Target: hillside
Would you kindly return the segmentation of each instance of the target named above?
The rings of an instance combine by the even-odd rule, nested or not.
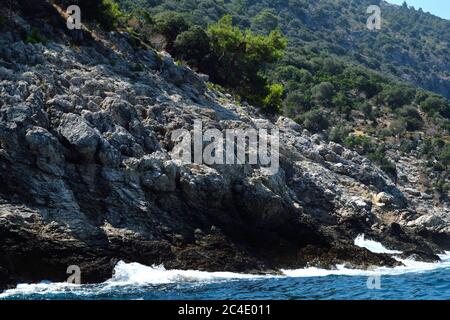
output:
[[[405,256],[425,261],[438,261],[437,253],[450,249],[450,209],[445,196],[449,156],[445,134],[448,104],[443,98],[404,85],[367,69],[331,62],[328,73],[305,56],[304,62],[310,64],[310,81],[273,80],[287,64],[290,53],[281,56],[287,44],[279,31],[263,36],[241,31],[226,17],[204,29],[193,29],[191,35],[207,34],[200,39],[211,52],[206,57],[186,55],[193,67],[152,46],[156,39],[163,39],[168,50],[198,42],[170,41],[172,26],[184,25],[184,21],[173,15],[154,26],[152,15],[146,23],[135,21],[146,15],[124,15],[109,1],[89,1],[91,11],[81,30],[67,30],[64,14],[66,1],[29,0],[1,9],[0,46],[0,240],[0,288],[26,282],[65,281],[67,265],[79,265],[83,271],[83,282],[98,282],[110,278],[114,265],[120,260],[177,269],[269,273],[312,266],[332,269],[337,263],[352,268],[400,265],[399,261],[387,254],[378,254],[355,245],[354,238],[361,233],[403,251]],[[182,162],[174,156],[176,152],[172,134],[177,129],[192,130],[199,119],[204,127],[223,131],[229,129],[279,130],[279,170],[273,175],[265,174],[263,163],[231,165]],[[288,102],[301,86],[311,87],[311,100],[289,106]],[[338,94],[354,103],[347,117],[336,107]],[[404,120],[402,131],[386,126],[391,132],[383,138],[377,130],[394,120]],[[418,144],[405,150],[398,148],[408,135]],[[202,62],[208,63],[211,78],[194,70],[206,69]],[[254,92],[259,85],[268,85],[267,92]],[[425,178],[438,182],[444,178],[442,185],[432,186]],[[261,105],[248,104],[248,99],[261,100]],[[358,107],[355,102],[365,102],[368,107]],[[237,70],[226,69],[230,65],[238,65]],[[223,53],[223,44],[232,50]],[[224,85],[211,82],[214,77]],[[181,29],[175,28],[176,39]]]
[[[450,148],[448,137],[450,126],[450,102],[440,94],[448,97],[449,89],[449,22],[412,8],[380,2],[383,20],[381,31],[369,31],[366,26],[368,1],[221,1],[121,1],[123,10],[132,14],[125,17],[135,35],[169,52],[195,69],[209,75],[212,82],[220,84],[255,105],[263,105],[263,99],[255,99],[255,92],[265,92],[264,81],[272,85],[272,97],[280,96],[271,109],[277,109],[311,131],[322,133],[327,139],[340,143],[369,157],[396,181],[402,179],[395,165],[396,157],[413,155],[421,160],[418,170],[423,178],[413,187],[434,195],[437,201],[447,201],[449,188],[448,171]],[[266,34],[278,28],[288,41],[283,58],[273,63],[264,65],[260,72],[266,80],[251,80],[251,90],[242,90],[250,84],[242,83],[231,83],[217,76],[211,60],[205,33],[222,15],[231,15],[234,27],[258,34]],[[242,69],[243,63],[228,67],[219,72],[228,76]],[[164,26],[171,26],[172,33],[165,33]]]
[[[167,11],[174,11],[182,13],[188,21],[204,26],[218,20],[225,14],[231,14],[237,25],[243,28],[250,28],[256,32],[265,33],[277,27],[289,38],[289,48],[294,51],[298,50],[308,58],[315,55],[328,56],[333,55],[353,64],[366,66],[373,70],[402,79],[423,88],[440,94],[450,98],[450,60],[446,57],[450,56],[450,21],[442,19],[407,6],[391,5],[384,1],[358,0],[333,0],[317,1],[295,0],[259,1],[245,0],[223,1],[205,0],[171,1],[121,0],[124,9],[128,11],[138,8],[147,8],[151,14]],[[369,15],[365,12],[370,5],[379,5],[382,13],[382,26],[380,31],[369,31],[365,25]]]

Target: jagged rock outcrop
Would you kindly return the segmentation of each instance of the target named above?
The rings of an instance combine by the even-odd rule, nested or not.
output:
[[[87,40],[79,47],[70,46],[64,30],[49,28],[48,44],[24,43],[20,35],[22,28],[30,28],[29,22],[16,16],[21,21],[0,34],[0,287],[26,281],[65,280],[68,265],[80,265],[84,281],[95,282],[109,278],[115,262],[121,259],[150,265],[163,263],[166,267],[245,272],[275,272],[280,268],[297,268],[312,264],[328,268],[340,262],[356,267],[399,264],[390,257],[353,246],[353,239],[359,232],[388,240],[389,244],[411,250],[416,255],[448,248],[449,220],[429,213],[430,217],[418,214],[408,197],[384,174],[367,159],[337,144],[325,142],[320,135],[311,135],[292,120],[265,116],[252,106],[238,104],[228,96],[208,88],[204,77],[183,66],[177,66],[169,56],[152,50],[132,47],[126,35],[117,32],[96,34],[95,40]],[[170,136],[175,129],[192,129],[195,120],[201,120],[204,128],[231,129],[280,129],[280,169],[275,175],[266,176],[258,165],[222,165],[184,164],[172,157],[174,144]],[[143,68],[133,72],[134,62],[139,62]]]

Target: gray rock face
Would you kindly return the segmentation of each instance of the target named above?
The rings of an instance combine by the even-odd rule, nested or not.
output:
[[[96,153],[99,143],[100,139],[100,135],[97,131],[92,128],[78,115],[70,113],[62,115],[58,129],[59,134],[75,149],[75,151],[79,153],[89,161],[93,158]]]
[[[0,36],[0,60],[8,62],[7,67],[0,67],[0,229],[0,243],[13,245],[0,245],[0,283],[15,283],[19,281],[34,281],[65,276],[66,263],[77,264],[77,258],[90,272],[92,282],[106,278],[114,261],[121,259],[149,264],[164,263],[166,267],[208,270],[265,271],[285,267],[301,267],[319,260],[321,266],[330,267],[335,263],[346,263],[358,266],[373,264],[396,265],[393,259],[353,247],[353,237],[359,233],[382,234],[383,227],[397,222],[404,229],[401,239],[392,235],[392,242],[414,247],[419,241],[436,249],[438,245],[417,235],[416,231],[423,228],[447,237],[449,233],[449,219],[424,216],[414,210],[414,205],[385,174],[365,158],[335,143],[328,143],[319,135],[312,135],[288,118],[270,119],[258,113],[255,107],[237,104],[231,98],[207,88],[204,78],[185,67],[177,66],[169,56],[149,50],[133,49],[125,38],[113,33],[100,40],[115,43],[109,49],[93,40],[75,50],[56,35],[49,44],[24,44],[14,36]],[[194,120],[202,120],[203,128],[232,129],[264,128],[280,130],[280,170],[273,176],[265,176],[258,165],[224,165],[184,164],[170,156],[175,145],[170,136],[175,129],[192,129]],[[32,258],[39,273],[11,267],[11,263],[23,266],[31,261],[26,259],[27,251],[40,252]],[[145,71],[133,72],[128,66],[138,60]],[[399,215],[404,210],[414,211],[409,216]],[[341,255],[346,248],[355,254]]]

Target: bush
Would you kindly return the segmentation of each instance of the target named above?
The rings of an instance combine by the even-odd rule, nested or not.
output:
[[[96,19],[104,29],[108,30],[112,30],[116,28],[120,18],[122,14],[120,10],[119,5],[113,0],[102,0],[100,7],[101,10],[99,14]]]
[[[253,18],[252,25],[254,30],[260,31],[267,32],[267,33],[277,28],[279,23],[279,19],[275,12],[273,10],[269,9],[265,9]]]
[[[450,144],[446,143],[444,147],[442,149],[437,155],[437,159],[447,168],[449,167],[450,163]]]
[[[389,129],[392,134],[396,136],[402,136],[405,132],[407,129],[407,125],[406,121],[402,118],[398,119],[397,119],[391,122],[389,126]]]
[[[330,125],[327,119],[322,110],[318,109],[313,109],[303,114],[296,118],[297,122],[301,123],[304,127],[312,132],[313,132],[317,133],[327,129]]]
[[[408,139],[407,139],[400,141],[400,145],[399,150],[407,154],[408,154],[412,151],[417,149],[418,145],[417,141]]]
[[[201,27],[195,26],[190,29],[179,34],[176,38],[173,48],[173,52],[176,57],[186,62],[190,65],[194,66],[198,66],[207,61],[210,53],[211,49],[208,36],[206,33]]]
[[[170,50],[174,44],[175,41],[178,35],[185,31],[189,30],[189,26],[182,14],[176,12],[168,11],[160,13],[154,17],[155,30],[161,34],[166,38],[167,44],[167,49]],[[189,35],[192,36],[192,34]]]
[[[347,148],[351,149],[356,150],[360,153],[365,154],[367,154],[373,151],[374,147],[372,142],[370,138],[366,136],[360,136],[350,135],[344,140],[344,144]]]
[[[232,25],[232,16],[226,15],[216,23],[209,26],[207,32],[210,41],[211,51],[211,57],[209,63],[201,67],[210,75],[212,81],[235,90],[242,96],[248,99],[250,103],[264,105],[264,98],[269,94],[267,80],[261,74],[261,72],[267,64],[275,63],[281,58],[287,45],[287,41],[281,34],[279,30],[272,31],[268,36],[255,35],[249,30],[244,32]]]
[[[333,75],[341,73],[343,68],[342,64],[337,61],[336,59],[330,58],[326,58],[323,62],[323,70],[328,73]]]
[[[405,106],[398,110],[398,111],[399,116],[401,117],[406,127],[406,130],[410,131],[414,131],[419,130],[423,127],[424,123],[420,114],[416,108],[412,106]]]
[[[45,43],[46,41],[45,37],[41,35],[41,33],[36,28],[32,28],[30,32],[27,36],[25,40],[26,43],[34,44],[41,43]]]
[[[422,90],[418,90],[415,97],[415,103],[420,105],[422,102],[426,100],[429,96],[429,94]]]
[[[334,85],[329,82],[323,82],[311,88],[312,96],[316,102],[320,104],[327,103],[331,102],[331,100],[334,95]]]
[[[439,178],[433,185],[434,190],[438,192],[439,194],[443,195],[447,194],[450,189],[450,185],[447,182],[445,178]]]
[[[118,3],[113,0],[81,0],[75,1],[63,0],[60,1],[63,5],[68,6],[73,4],[77,4],[81,8],[83,17],[90,21],[94,20],[98,22],[103,29],[110,31],[117,27],[119,20],[122,15]]]
[[[304,69],[300,69],[296,67],[291,65],[285,66],[284,65],[278,68],[277,69],[274,78],[280,81],[287,81],[291,80],[297,82],[303,83],[307,83],[311,81],[312,79],[312,74],[308,71]]]
[[[341,125],[337,125],[331,129],[328,135],[328,139],[331,141],[342,144],[348,136],[350,132],[350,128],[349,130],[346,126]]]
[[[395,109],[411,103],[415,97],[415,90],[411,88],[393,85],[392,87],[386,89],[381,93],[384,103]]]
[[[300,113],[305,112],[310,109],[310,99],[306,96],[300,91],[294,91],[289,93],[288,93],[286,97],[283,102],[284,108],[284,114],[289,117],[294,117],[298,115]]]
[[[388,159],[387,159],[385,155],[385,151],[382,147],[378,147],[376,150],[368,154],[368,158],[375,163],[379,165],[381,170],[383,171],[396,181],[397,178],[397,169],[395,164]]]
[[[268,87],[268,94],[264,99],[264,106],[265,110],[270,112],[273,113],[277,113],[281,111],[282,102],[282,98],[284,94],[284,89],[283,85],[279,84],[273,84],[269,86]]]
[[[446,100],[440,97],[434,96],[433,96],[426,98],[420,105],[421,109],[425,112],[430,115],[432,115],[436,113],[446,113],[448,106],[448,104]]]

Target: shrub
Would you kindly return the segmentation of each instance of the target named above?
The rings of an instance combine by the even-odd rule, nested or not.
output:
[[[99,14],[96,19],[104,29],[108,30],[112,30],[117,27],[117,25],[122,14],[120,10],[119,5],[113,0],[102,0],[100,6],[101,10]]]
[[[173,48],[173,52],[176,57],[185,61],[190,65],[194,66],[198,66],[208,59],[211,49],[209,39],[207,34],[201,27],[195,26],[190,29],[179,34],[176,38]]]
[[[415,90],[411,88],[393,85],[382,92],[382,96],[384,103],[395,109],[411,103],[415,97]]]
[[[66,6],[73,4],[79,5],[82,11],[83,17],[90,21],[94,20],[98,22],[103,29],[110,31],[117,27],[119,20],[122,15],[119,5],[113,0],[79,0],[74,3],[74,1],[62,0],[61,3]]]
[[[166,38],[167,43],[167,47],[170,51],[178,35],[185,31],[189,30],[189,26],[182,14],[176,12],[168,11],[160,13],[154,17],[155,30],[160,33]]]
[[[416,108],[412,106],[405,106],[398,110],[399,115],[402,119],[406,127],[406,130],[410,131],[414,131],[419,130],[422,128],[424,123],[420,114]]]
[[[291,80],[296,82],[307,83],[311,81],[312,80],[312,76],[310,72],[304,69],[300,69],[296,67],[291,65],[285,66],[284,65],[278,68],[277,69],[274,78],[281,81]]]
[[[389,126],[389,129],[392,134],[396,136],[400,136],[404,134],[407,129],[407,125],[406,121],[402,118],[398,119],[397,119],[391,122]]]
[[[45,37],[41,35],[41,33],[36,28],[32,28],[30,32],[31,33],[28,33],[26,38],[25,41],[27,43],[33,44],[40,43],[45,43],[46,41]]]
[[[337,143],[338,143],[342,144],[348,136],[350,132],[350,130],[345,126],[341,125],[337,125],[331,129],[328,135],[328,139]]]
[[[323,60],[323,70],[328,73],[333,75],[341,73],[343,68],[342,64],[337,61],[336,59],[331,58],[327,58]]]
[[[375,118],[373,111],[373,109],[372,105],[365,101],[361,105],[360,103],[359,108],[366,118],[370,120],[374,120]]]
[[[449,167],[450,163],[450,144],[446,143],[442,149],[437,155],[437,159],[447,168]]]
[[[368,158],[375,163],[379,165],[381,170],[383,171],[396,181],[397,178],[397,172],[396,165],[388,159],[386,158],[385,151],[383,147],[378,147],[376,150],[368,154]]]
[[[450,189],[450,185],[447,182],[445,178],[439,178],[433,185],[434,190],[443,195],[447,194]]]
[[[325,103],[329,103],[334,95],[334,85],[329,82],[323,82],[311,88],[312,96],[316,102],[320,104]]]
[[[307,129],[313,132],[317,133],[327,129],[330,125],[327,119],[322,110],[318,109],[313,109],[303,114],[296,118],[296,120],[302,124]]]
[[[289,93],[288,93],[286,97],[283,102],[284,108],[284,114],[289,117],[294,117],[298,115],[299,113],[307,111],[310,107],[310,100],[303,92],[299,91],[294,91]]]
[[[282,99],[282,98],[284,94],[284,89],[283,85],[279,84],[271,84],[268,88],[268,94],[264,99],[264,106],[265,110],[266,110],[273,113],[277,113],[281,111]]]
[[[408,139],[401,140],[399,150],[407,154],[411,152],[412,151],[417,149],[418,145],[417,141]]]
[[[448,103],[443,98],[435,96],[433,96],[426,98],[420,105],[421,109],[425,112],[430,115],[437,113],[444,113],[445,115],[445,112],[448,107]]]
[[[418,90],[415,97],[415,103],[420,105],[422,102],[426,100],[429,96],[429,94],[422,90]]]
[[[267,64],[275,63],[281,58],[287,45],[287,41],[281,34],[279,30],[272,31],[268,36],[255,35],[249,30],[244,32],[232,25],[232,16],[226,15],[216,23],[209,26],[207,32],[210,41],[211,51],[211,57],[208,64],[202,66],[211,77],[212,81],[235,90],[241,95],[249,100],[249,102],[256,104],[264,104],[264,98],[269,94],[267,87],[267,80],[261,74],[261,72]]]
[[[360,136],[350,135],[344,140],[344,144],[347,148],[359,151],[360,153],[367,154],[373,151],[374,147],[372,142],[370,138],[366,136]]]
[[[269,9],[265,9],[253,18],[252,25],[255,30],[260,30],[265,32],[269,32],[277,28],[279,23],[279,19],[275,12],[273,10]]]

